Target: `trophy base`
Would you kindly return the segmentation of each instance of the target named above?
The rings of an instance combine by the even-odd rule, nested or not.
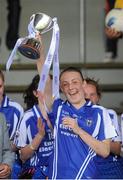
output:
[[[40,58],[40,42],[35,39],[32,38],[30,39],[23,40],[25,41],[23,42],[22,43],[18,48],[19,52],[26,57],[32,59],[36,59]]]

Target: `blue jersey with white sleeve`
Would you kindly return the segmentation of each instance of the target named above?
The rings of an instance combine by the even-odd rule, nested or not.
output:
[[[36,105],[34,105],[33,108],[32,108],[24,113],[24,115],[18,128],[18,137],[17,137],[15,142],[18,148],[19,147],[24,147],[32,142],[33,139],[38,132],[37,123],[39,117],[41,117],[41,119],[45,125],[45,135],[40,144],[38,148],[34,153],[34,154],[30,159],[25,162],[24,167],[31,167],[46,166],[47,168],[48,164],[48,161],[49,157],[52,153],[53,149],[53,134],[51,130],[47,125],[46,120],[43,118],[38,106]]]
[[[22,117],[24,113],[23,107],[18,103],[8,98],[7,95],[4,95],[3,98],[0,108],[0,112],[1,112],[5,115],[8,129],[9,133],[9,137],[11,141],[14,141],[14,137],[15,139],[18,124]],[[21,169],[21,161],[18,154],[18,151],[16,151],[15,156],[16,154],[15,159],[15,163],[14,161],[11,174],[11,178],[14,179],[16,179],[18,175],[17,170],[18,172],[18,168]]]
[[[97,161],[98,167],[100,174],[100,178],[107,179],[105,178],[116,179],[122,179],[123,177],[123,163],[121,164],[122,159],[121,156],[116,155],[112,153],[110,153],[110,154],[107,158],[103,158],[99,156],[98,155]],[[115,111],[111,109],[107,109],[108,112],[111,118],[112,124],[113,124],[117,134],[117,136],[112,138],[111,139],[112,142],[117,142],[121,143],[122,139],[121,141],[121,131],[119,126],[118,119],[117,115]]]
[[[10,99],[5,95],[3,99],[2,103],[0,107],[0,112],[1,112],[5,115],[8,129],[9,129],[9,136],[10,140],[13,140],[15,135],[18,123],[21,119],[23,115],[24,111],[22,106],[18,103]]]
[[[121,134],[120,123],[119,125],[118,117],[116,113],[113,109],[107,109],[107,111],[108,111],[111,118],[112,124],[114,125],[117,135],[116,137],[112,138],[112,142],[113,141],[116,142],[114,141],[121,142],[122,141]]]
[[[72,129],[67,127],[63,125],[62,120],[63,117],[68,116],[74,118],[75,121],[77,121],[78,125],[84,130],[95,138],[101,141],[114,137],[116,134],[115,130],[111,123],[110,117],[108,113],[105,108],[94,105],[89,101],[86,102],[84,106],[83,106],[79,109],[77,109],[73,106],[67,101],[65,102],[60,101],[62,100],[56,100],[54,103],[53,111],[54,117],[56,117],[55,125],[54,130],[54,152],[51,157],[50,165],[49,170],[49,178],[52,179],[67,179],[98,178],[98,171],[95,162],[95,158],[96,154],[94,150],[89,147],[78,135],[74,133]],[[106,119],[110,119],[109,120],[106,127],[104,122],[108,120]]]

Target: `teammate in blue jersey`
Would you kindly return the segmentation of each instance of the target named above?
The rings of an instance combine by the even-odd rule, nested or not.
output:
[[[100,173],[100,178],[107,179],[107,178],[116,179],[122,179],[123,177],[123,163],[120,162],[123,161],[123,160],[120,156],[121,148],[121,132],[119,124],[118,119],[116,112],[112,109],[109,109],[107,110],[111,118],[113,124],[117,133],[117,137],[113,137],[111,140],[110,145],[110,155],[106,158],[98,157],[97,160],[98,165]],[[95,80],[90,78],[86,78],[85,81],[86,81],[86,85],[84,86],[85,94],[85,98],[89,99],[95,104],[99,104],[99,102],[101,98],[101,91],[100,87],[98,83],[99,82]]]
[[[33,172],[30,177],[30,178],[37,179],[45,179],[47,176],[48,161],[49,157],[52,153],[53,149],[53,131],[52,126],[48,118],[52,119],[52,118],[49,114],[49,117],[44,117],[42,113],[43,109],[43,105],[41,110],[38,101],[37,93],[37,89],[39,81],[39,75],[37,75],[33,78],[32,82],[29,86],[24,96],[25,103],[27,104],[27,109],[29,109],[25,112],[21,122],[20,123],[18,130],[18,136],[16,139],[16,144],[19,149],[20,147],[20,156],[23,162],[23,170],[21,174],[21,178],[27,178],[28,175],[29,177],[29,172],[33,167]],[[51,94],[51,90],[50,86],[51,82],[50,83],[51,79],[49,76],[49,80],[47,82],[48,88],[45,88],[45,96]]]
[[[8,129],[9,131],[9,136],[11,143],[11,147],[14,152],[15,150],[16,156],[16,161],[13,166],[12,173],[12,178],[17,178],[16,174],[18,167],[20,170],[21,163],[18,156],[18,150],[16,149],[14,144],[13,143],[14,138],[15,136],[18,123],[21,119],[23,115],[23,113],[24,111],[22,106],[18,103],[10,99],[7,96],[4,91],[4,75],[2,71],[0,71],[0,112],[1,112],[5,115]],[[14,168],[16,165],[16,170],[14,170]]]
[[[17,125],[19,121],[22,117],[23,115],[23,111],[24,113],[22,106],[18,103],[10,99],[7,96],[4,91],[4,75],[2,71],[0,71],[0,112],[1,112],[5,115],[7,123],[7,124],[9,131],[9,136],[11,141],[13,141],[17,126]]]

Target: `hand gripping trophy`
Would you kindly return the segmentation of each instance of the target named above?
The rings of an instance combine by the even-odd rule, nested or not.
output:
[[[49,72],[52,63],[53,61],[53,96],[54,98],[59,96],[59,60],[58,56],[59,42],[59,28],[56,17],[52,18],[49,16],[43,13],[39,13],[41,12],[34,14],[30,17],[30,21],[28,25],[28,36],[27,36],[23,38],[19,38],[16,43],[14,48],[8,60],[6,65],[6,69],[9,70],[12,63],[17,50],[23,55],[28,58],[31,59],[35,60],[39,58],[40,58],[40,52],[41,44],[37,38],[36,39],[36,34],[39,33],[39,34],[43,34],[53,29],[51,42],[50,45],[45,61],[44,66],[43,64],[42,70],[40,75],[40,79],[38,89],[39,90],[43,92],[45,87],[46,82]]]

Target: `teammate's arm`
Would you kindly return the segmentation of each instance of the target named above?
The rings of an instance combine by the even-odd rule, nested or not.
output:
[[[20,157],[23,162],[24,162],[28,159],[31,158],[34,153],[38,148],[45,134],[45,130],[44,125],[40,118],[39,118],[37,123],[38,131],[37,135],[35,136],[31,143],[22,148],[21,148],[19,152],[20,152]]]
[[[116,155],[120,155],[121,151],[121,143],[117,141],[116,142],[112,142],[111,140],[110,145],[110,149],[111,153],[115,154]]]

